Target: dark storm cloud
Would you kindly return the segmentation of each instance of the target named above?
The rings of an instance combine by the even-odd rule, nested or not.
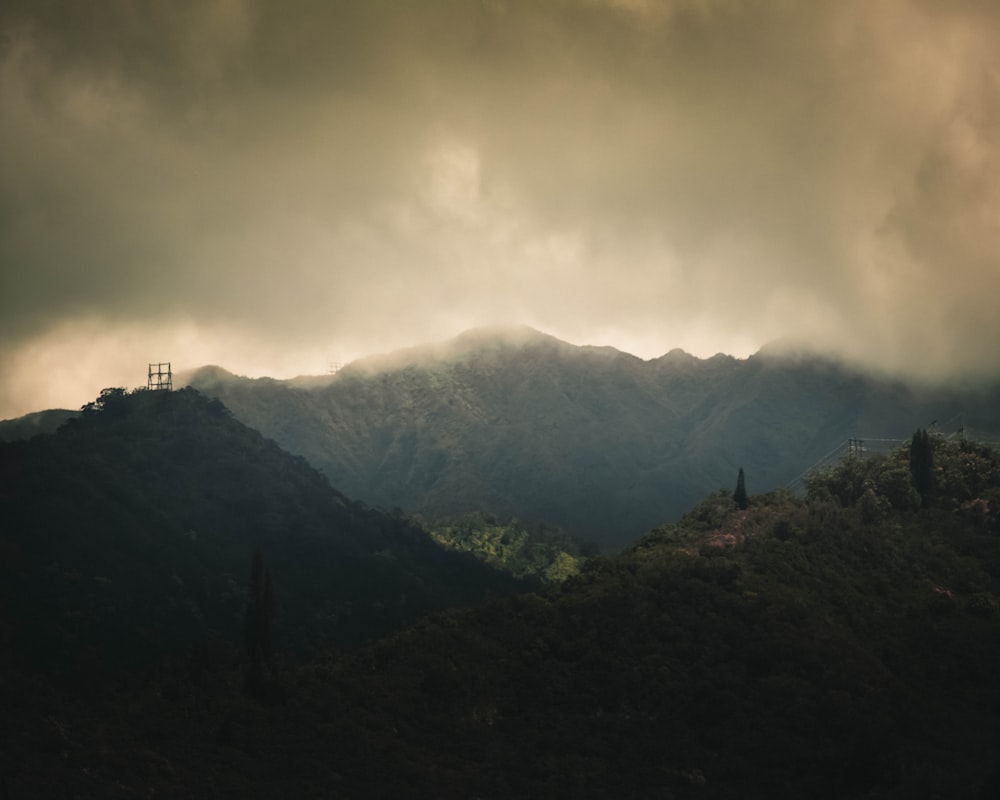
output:
[[[650,356],[676,345],[707,351],[789,337],[888,369],[931,375],[997,370],[1000,211],[998,14],[994,3],[868,2],[816,3],[624,0],[557,2],[114,2],[6,2],[0,15],[0,369],[8,375],[0,412],[30,403],[39,363],[90,335],[105,362],[124,358],[115,341],[183,347],[189,361],[230,356],[249,369],[301,369],[337,348],[352,355],[452,333],[478,323],[527,322],[567,338],[631,346]]]

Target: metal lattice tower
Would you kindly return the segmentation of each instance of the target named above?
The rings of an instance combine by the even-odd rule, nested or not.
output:
[[[147,390],[154,391],[172,391],[172,377],[171,362],[163,363],[149,363]]]

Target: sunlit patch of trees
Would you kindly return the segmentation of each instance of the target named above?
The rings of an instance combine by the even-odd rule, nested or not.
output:
[[[558,528],[542,524],[525,525],[515,520],[502,520],[490,515],[478,513],[467,515],[457,520],[428,524],[433,539],[448,548],[469,553],[484,562],[518,578],[534,578],[546,583],[559,582],[578,573],[586,558],[586,553],[593,553],[595,548],[574,539]]]

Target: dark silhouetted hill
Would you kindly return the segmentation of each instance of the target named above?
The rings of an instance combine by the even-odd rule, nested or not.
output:
[[[909,446],[874,458],[853,459],[810,477],[805,498],[780,491],[751,495],[741,511],[727,489],[710,495],[673,524],[657,529],[617,556],[591,558],[577,576],[534,593],[495,598],[472,608],[443,611],[375,642],[284,665],[285,701],[265,706],[241,693],[235,666],[194,674],[185,665],[97,696],[56,694],[29,675],[7,671],[0,686],[7,721],[0,731],[0,756],[11,797],[82,796],[416,798],[648,798],[865,800],[869,798],[994,798],[1000,785],[996,756],[1000,741],[1000,454],[972,443],[929,436],[933,479],[918,496]]]
[[[273,578],[277,608],[274,635],[276,648],[297,650],[318,642],[355,642],[390,630],[428,611],[511,588],[514,583],[468,557],[445,551],[408,519],[378,512],[345,497],[301,457],[293,456],[235,419],[221,402],[189,389],[173,392],[109,390],[55,433],[0,445],[0,635],[15,660],[64,670],[100,672],[107,665],[146,664],[212,637],[242,642],[251,554],[259,549]]]
[[[79,412],[61,409],[52,409],[43,411],[35,412],[13,419],[0,420],[0,442],[27,439],[39,434],[54,432],[67,420],[78,415]]]

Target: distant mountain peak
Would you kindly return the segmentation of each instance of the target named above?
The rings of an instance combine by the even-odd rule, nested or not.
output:
[[[549,350],[577,351],[580,347],[526,325],[494,325],[469,329],[444,343],[445,348],[451,350],[453,355],[465,355],[503,350],[522,350],[543,348]]]
[[[697,357],[680,348],[673,348],[662,356],[652,360],[664,363],[673,364],[689,364],[702,360]]]
[[[459,361],[501,351],[542,347],[551,348],[577,349],[577,347],[526,325],[495,325],[471,328],[451,338],[430,343],[418,345],[360,359],[349,364],[344,371],[359,371],[370,374],[425,365],[434,362]]]
[[[834,361],[838,360],[816,349],[788,337],[782,337],[767,342],[754,354],[754,358],[777,359],[795,362],[811,361],[820,362]]]
[[[463,331],[451,341],[480,344],[485,343],[490,344],[498,342],[519,345],[542,342],[558,342],[562,341],[527,325],[509,325],[498,324],[476,327]]]
[[[196,385],[200,387],[210,387],[218,384],[235,380],[237,376],[233,373],[218,365],[207,365],[185,372],[179,373],[176,377],[177,386],[190,385]]]

